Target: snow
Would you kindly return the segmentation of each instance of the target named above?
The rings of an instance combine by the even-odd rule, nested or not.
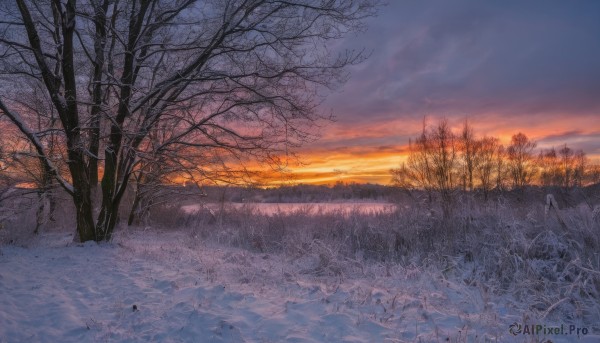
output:
[[[307,257],[295,258],[254,252],[202,242],[188,232],[140,230],[120,233],[112,243],[71,244],[72,236],[64,233],[50,233],[40,236],[26,247],[0,246],[0,342],[320,342],[510,342],[535,341],[530,337],[514,337],[507,332],[510,323],[523,321],[524,314],[521,304],[507,296],[499,297],[489,294],[484,287],[446,279],[434,271],[376,263],[364,264],[356,275],[330,274],[319,276],[308,271],[318,269],[317,262]],[[571,342],[575,337],[552,337],[552,342]],[[596,336],[587,335],[586,342],[598,341]]]

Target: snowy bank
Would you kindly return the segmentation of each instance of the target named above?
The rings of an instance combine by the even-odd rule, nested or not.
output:
[[[0,342],[134,342],[141,341],[176,342],[480,342],[487,340],[501,342],[534,341],[534,337],[512,336],[507,329],[511,323],[525,320],[519,304],[511,299],[494,297],[482,286],[468,286],[445,279],[428,271],[381,264],[362,265],[361,276],[333,275],[317,276],[309,271],[319,268],[318,262],[307,258],[290,259],[279,256],[201,244],[184,232],[156,233],[138,231],[123,235],[110,244],[73,244],[70,236],[58,233],[45,235],[28,247],[2,246],[0,252]],[[553,337],[553,342],[572,341],[574,337]]]

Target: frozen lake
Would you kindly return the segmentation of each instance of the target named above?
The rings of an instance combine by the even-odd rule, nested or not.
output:
[[[217,203],[212,203],[185,205],[180,208],[187,213],[194,213],[204,208],[215,211],[220,209],[223,205],[224,208],[245,209],[251,210],[262,214],[271,215],[279,213],[287,214],[299,211],[314,214],[324,214],[337,212],[348,214],[354,212],[366,214],[372,213],[391,212],[396,209],[396,205],[389,203],[357,202],[350,203],[227,203],[223,204]]]

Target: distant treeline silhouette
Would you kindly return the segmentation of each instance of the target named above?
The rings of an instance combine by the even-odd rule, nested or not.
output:
[[[513,135],[509,145],[505,147],[497,137],[477,137],[471,124],[466,120],[460,132],[454,132],[450,127],[447,120],[443,119],[436,126],[429,126],[424,123],[421,135],[409,141],[409,150],[407,159],[399,168],[391,170],[392,178],[395,185],[409,189],[419,189],[439,193],[443,202],[450,203],[453,192],[457,190],[469,191],[478,190],[482,192],[487,200],[490,190],[520,189],[530,185],[562,187],[566,188],[579,187],[600,182],[600,165],[590,163],[583,150],[575,150],[564,144],[556,148],[536,150],[537,143],[528,138],[526,134],[520,132]]]

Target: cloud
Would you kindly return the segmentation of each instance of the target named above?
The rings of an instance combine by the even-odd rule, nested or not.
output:
[[[351,69],[351,79],[343,88],[329,97],[322,109],[334,111],[337,121],[324,129],[320,140],[303,148],[301,152],[308,169],[296,169],[298,173],[317,173],[304,175],[324,182],[339,179],[334,169],[347,170],[345,177],[361,181],[389,182],[388,169],[400,163],[409,138],[419,134],[424,117],[432,125],[444,116],[457,129],[467,117],[479,135],[497,136],[507,145],[513,133],[522,132],[538,142],[540,148],[566,144],[575,149],[582,149],[593,158],[600,158],[600,35],[600,1],[573,2],[548,0],[516,1],[494,1],[446,0],[428,1],[394,1],[369,23],[367,32],[339,44],[344,48],[373,51],[369,59]]]
[[[351,47],[362,45],[374,50],[371,59],[356,68],[351,79],[342,92],[331,97],[328,103],[342,120],[361,122],[380,119],[384,121],[397,116],[415,120],[427,114],[449,116],[492,112],[517,118],[524,115],[563,114],[592,116],[600,112],[600,69],[597,62],[600,58],[600,22],[592,13],[600,13],[600,3],[591,1],[576,3],[545,1],[519,2],[425,1],[392,2],[381,16],[373,20],[370,31],[352,43]]]
[[[588,155],[595,159],[600,156],[600,131],[586,133],[580,130],[573,130],[541,137],[538,141],[541,148],[558,147],[566,143],[571,149],[584,151]]]

